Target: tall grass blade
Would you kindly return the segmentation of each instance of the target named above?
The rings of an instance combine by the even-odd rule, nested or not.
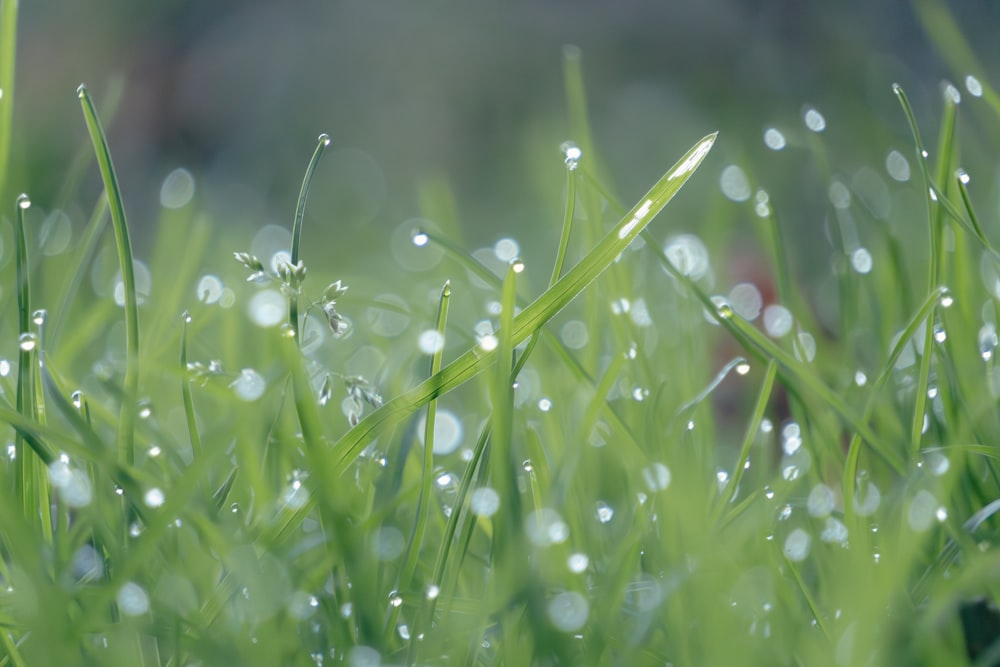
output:
[[[132,249],[121,192],[105,134],[86,86],[81,84],[77,90],[87,127],[96,156],[109,205],[115,236],[116,247],[123,281],[126,339],[125,367],[121,409],[119,418],[117,444],[120,462],[130,465],[134,462],[134,430],[139,373],[138,363],[139,341],[138,308]]]
[[[8,185],[7,179],[11,147],[13,110],[15,95],[15,63],[16,59],[18,4],[17,0],[7,0],[0,4],[0,198],[4,195]]]
[[[301,237],[306,202],[316,168],[330,142],[330,137],[324,133],[319,135],[317,145],[307,167],[300,189],[293,221],[292,233],[291,264],[293,268],[298,264],[299,260]],[[297,285],[294,285],[289,298],[289,323],[292,327],[297,341],[299,340],[298,301]]]

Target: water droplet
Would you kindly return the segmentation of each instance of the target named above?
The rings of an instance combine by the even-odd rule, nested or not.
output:
[[[755,195],[755,200],[754,209],[757,216],[761,218],[766,218],[770,215],[771,211],[769,203],[769,195],[765,190],[759,189]]]
[[[181,319],[183,323],[188,324],[192,323],[192,318],[190,313],[188,310],[184,310],[181,315]]]
[[[800,448],[802,444],[801,433],[801,429],[798,423],[794,421],[789,421],[782,429],[781,438],[782,436],[782,447],[786,455],[790,456],[796,453]]]
[[[971,180],[970,176],[965,170],[960,168],[956,170],[956,176],[962,184],[967,185]]]
[[[729,199],[735,202],[743,202],[749,200],[751,195],[751,187],[746,174],[743,169],[736,165],[728,165],[722,171],[720,177],[720,187],[724,195]]]
[[[429,241],[429,234],[418,229],[412,232],[411,239],[414,246],[421,247],[426,246]]]
[[[10,362],[5,358],[0,358],[0,377],[7,377],[10,373],[12,368]]]
[[[520,260],[513,260],[510,265],[511,270],[515,273],[518,274],[523,272],[525,268],[524,262]]]
[[[942,93],[944,100],[956,105],[961,104],[961,93],[954,85],[949,82],[944,82],[942,86]]]
[[[807,503],[807,508],[810,515],[819,518],[827,517],[833,510],[835,505],[835,495],[832,489],[824,484],[817,484],[810,492]]]
[[[281,507],[286,507],[292,511],[303,508],[308,502],[310,494],[307,488],[297,476],[293,476],[293,478],[285,488],[280,496],[279,501]]]
[[[577,169],[579,161],[582,157],[582,150],[574,143],[570,141],[561,143],[560,150],[564,158],[564,164],[569,171],[573,171]]]
[[[771,433],[773,430],[773,424],[770,419],[765,418],[761,420],[760,428],[761,432],[766,433]]]
[[[208,304],[213,304],[219,301],[223,293],[224,286],[220,278],[215,275],[208,274],[201,277],[196,288],[196,296],[202,302]]]
[[[195,182],[193,176],[187,169],[177,168],[168,174],[161,185],[160,200],[162,207],[170,209],[178,209],[188,204],[192,199],[195,193]]]
[[[31,332],[21,333],[18,339],[19,348],[23,351],[29,352],[33,350],[37,347],[38,339],[37,335]]]
[[[792,516],[793,510],[792,506],[786,503],[779,512],[777,517],[778,521],[784,521],[788,519]]]
[[[531,543],[539,547],[544,547],[565,542],[569,536],[569,527],[556,510],[549,508],[541,508],[528,515],[525,521],[525,533]]]
[[[793,323],[793,317],[790,311],[781,305],[773,304],[766,307],[763,314],[763,321],[765,330],[771,337],[780,338],[786,335],[791,331]]]
[[[717,313],[720,318],[724,320],[730,319],[734,314],[734,310],[732,306],[726,301],[722,298],[722,302],[717,304]]]
[[[823,542],[834,543],[844,545],[847,543],[848,535],[848,531],[846,527],[841,521],[834,517],[827,517],[820,538]]]
[[[441,590],[440,587],[434,584],[431,584],[427,586],[425,598],[428,600],[434,600],[438,598]]]
[[[478,342],[479,346],[483,351],[488,352],[495,350],[500,342],[494,334],[487,334],[479,337]]]
[[[145,614],[149,609],[149,599],[147,594],[143,588],[134,582],[127,582],[120,588],[116,597],[119,609],[124,614],[128,616],[137,616]]]
[[[598,521],[603,524],[609,523],[612,519],[614,515],[614,509],[604,501],[600,501],[596,503],[595,516]]]
[[[290,616],[298,620],[302,621],[307,619],[314,614],[319,605],[319,601],[316,597],[305,591],[295,591],[290,598],[287,607]]]
[[[27,194],[22,194],[18,196],[16,203],[20,209],[25,210],[31,207],[31,201]]]
[[[790,561],[799,562],[805,559],[809,554],[811,543],[811,538],[808,533],[801,529],[795,529],[786,538],[783,549],[783,553]]]
[[[748,374],[751,369],[751,367],[749,363],[745,361],[736,364],[735,371],[740,375],[744,375]]]
[[[156,508],[162,506],[165,501],[165,495],[163,491],[157,487],[153,487],[146,491],[143,497],[144,504],[152,508]]]
[[[498,493],[493,489],[489,487],[482,487],[473,491],[470,495],[469,506],[472,513],[478,516],[488,517],[492,516],[499,510],[500,504],[500,498]]]
[[[549,619],[556,628],[564,632],[574,632],[582,628],[586,623],[589,613],[589,603],[583,595],[573,590],[556,595],[548,604],[547,611]]]
[[[572,572],[578,574],[584,572],[589,565],[589,558],[586,554],[580,553],[573,553],[568,557],[567,562],[568,569]]]
[[[241,400],[248,402],[252,402],[258,400],[264,393],[266,389],[266,383],[263,377],[256,370],[249,368],[245,368],[241,370],[239,377],[230,384],[230,386]]]
[[[382,663],[381,656],[377,650],[368,646],[353,646],[348,653],[348,663],[349,667],[381,667]]]
[[[878,488],[874,483],[867,479],[867,475],[859,474],[854,500],[854,508],[856,513],[861,516],[869,516],[875,513],[880,505],[881,499],[881,494]]]
[[[764,144],[770,149],[774,151],[780,151],[786,147],[786,140],[782,132],[775,128],[771,127],[766,129],[763,136]]]
[[[445,338],[443,334],[435,329],[428,329],[421,333],[418,340],[418,347],[423,354],[432,355],[440,351],[444,348]]]
[[[158,457],[162,453],[162,449],[157,445],[152,445],[147,451],[148,456],[154,458]]]
[[[500,261],[505,262],[509,262],[517,258],[520,251],[519,245],[514,239],[508,238],[502,238],[494,244],[493,252]]]
[[[633,399],[639,402],[644,401],[646,397],[649,393],[649,390],[644,388],[640,386],[633,387],[631,394]]]
[[[899,182],[905,182],[909,180],[911,176],[911,172],[909,163],[905,156],[897,150],[891,150],[887,155],[885,163],[886,170],[890,177]]]
[[[919,532],[926,530],[931,526],[935,519],[935,514],[940,505],[935,497],[928,490],[919,490],[911,502],[908,514],[908,521],[909,525],[914,531]]]
[[[943,308],[947,308],[951,307],[954,303],[954,298],[950,290],[946,287],[942,287],[940,290],[939,303]]]
[[[39,309],[34,311],[32,315],[32,321],[35,325],[40,327],[44,325],[47,317],[47,310],[43,309]]]
[[[855,371],[854,380],[855,384],[859,387],[864,386],[867,382],[867,375],[861,370]]]
[[[763,306],[763,298],[759,289],[753,284],[748,282],[740,283],[733,287],[729,294],[729,301],[734,311],[747,321],[754,321],[759,315]]]
[[[538,400],[538,406],[539,410],[543,412],[547,412],[551,410],[552,406],[552,400],[546,397],[544,397]]]
[[[643,479],[647,487],[651,492],[662,491],[669,487],[671,480],[671,474],[669,468],[664,464],[659,462],[655,462],[643,469],[642,474]]]
[[[454,413],[449,410],[438,409],[434,424],[434,430],[433,453],[437,455],[451,454],[459,448],[462,443],[463,429],[462,423]],[[426,427],[426,414],[419,419],[417,426],[418,438],[422,446],[424,444]]]
[[[850,256],[851,267],[858,273],[863,275],[869,273],[872,269],[873,259],[869,251],[865,248],[859,247],[852,252]]]
[[[774,490],[769,486],[764,486],[764,493],[766,500],[773,500],[775,496]]]
[[[983,90],[981,82],[974,76],[970,74],[965,77],[965,85],[968,92],[973,96],[978,98],[982,96]]]
[[[817,109],[810,107],[806,107],[803,111],[803,120],[807,128],[813,132],[820,133],[824,131],[826,127],[826,122],[824,117]]]

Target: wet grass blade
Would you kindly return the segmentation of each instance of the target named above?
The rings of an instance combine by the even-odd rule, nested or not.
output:
[[[297,202],[293,222],[292,233],[291,264],[294,268],[299,260],[301,235],[306,203],[314,174],[318,164],[330,142],[330,138],[326,133],[318,135],[318,143],[305,172]],[[293,289],[289,298],[289,323],[295,334],[295,339],[299,341],[298,302],[298,295],[296,289]]]
[[[187,365],[188,326],[191,320],[190,312],[186,311],[182,315],[182,325],[180,355],[179,365],[180,365],[181,388],[185,417],[188,433],[194,456],[200,456],[202,449],[201,440],[198,430]]]
[[[599,276],[666,205],[706,157],[717,136],[713,133],[696,143],[587,255],[571,270],[517,316],[512,323],[511,339],[515,346],[540,328]],[[453,389],[474,377],[494,363],[496,352],[473,348],[444,368],[440,373],[392,400],[371,414],[339,440],[335,447],[339,460],[333,472],[338,475],[344,471],[368,443],[387,425],[406,417],[435,397]]]
[[[136,399],[139,375],[138,362],[139,346],[138,309],[132,250],[120,188],[104,130],[97,115],[94,105],[85,85],[81,84],[78,91],[86,124],[97,159],[110,210],[124,289],[124,301],[126,340],[125,369],[117,443],[120,462],[130,465],[134,462],[134,425],[136,417]]]

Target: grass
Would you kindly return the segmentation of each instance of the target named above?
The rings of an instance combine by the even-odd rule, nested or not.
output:
[[[221,231],[192,204],[163,211],[144,293],[102,121],[83,86],[81,144],[90,139],[104,192],[76,192],[94,211],[80,242],[51,257],[30,199],[13,202],[13,257],[0,255],[0,426],[9,443],[0,474],[0,665],[717,665],[990,665],[997,661],[996,563],[1000,373],[995,358],[1000,255],[993,246],[995,207],[964,170],[961,107],[946,90],[936,145],[925,148],[919,119],[899,87],[898,132],[911,134],[905,154],[912,178],[889,181],[891,196],[923,206],[923,218],[881,219],[858,188],[831,199],[834,300],[820,301],[797,276],[793,246],[778,219],[781,192],[748,185],[766,172],[744,165],[747,195],[686,236],[666,205],[689,180],[712,179],[715,134],[699,139],[637,202],[621,203],[610,185],[588,124],[580,53],[569,48],[565,71],[572,143],[551,161],[566,174],[561,232],[554,220],[551,269],[524,263],[509,240],[495,248],[499,269],[485,265],[454,239],[430,229],[413,229],[414,252],[438,253],[442,260],[396,288],[399,300],[385,301],[379,273],[337,275],[310,243],[306,197],[330,138],[319,136],[278,262],[244,250],[255,230]],[[749,218],[751,244],[778,296],[767,300],[742,286],[711,237],[735,232]],[[87,290],[109,217],[119,271]],[[802,149],[831,174],[822,134],[803,129]],[[427,209],[453,210],[450,193],[427,194]],[[12,34],[11,3],[5,3],[0,35]],[[12,50],[0,52],[0,78],[12,64]],[[940,16],[939,4],[918,3],[925,16]],[[999,121],[988,97],[979,111]],[[536,295],[530,277],[550,276]],[[0,121],[0,147],[11,134]]]

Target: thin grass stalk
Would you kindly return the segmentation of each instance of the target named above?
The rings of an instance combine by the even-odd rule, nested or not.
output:
[[[183,403],[188,434],[193,453],[195,457],[201,456],[202,446],[197,424],[190,384],[190,379],[187,364],[188,327],[192,318],[187,310],[182,315],[182,324],[179,367],[180,365],[181,388]]]
[[[15,96],[15,71],[17,36],[18,0],[6,0],[0,4],[0,195],[2,197],[8,185],[7,179],[12,135],[12,121]]]
[[[299,194],[294,215],[292,231],[291,266],[296,267],[299,261],[301,235],[306,203],[312,180],[318,164],[330,142],[330,137],[324,133],[319,135],[317,146],[311,158],[304,175]],[[289,298],[289,324],[292,328],[296,339],[301,347],[298,316],[298,288],[297,279],[293,276],[294,281]]]
[[[132,250],[121,193],[106,137],[93,103],[85,85],[81,84],[77,90],[85,120],[98,163],[109,205],[115,236],[117,252],[123,280],[126,339],[125,369],[117,441],[119,462],[131,466],[134,461],[134,430],[139,372],[138,361],[139,341],[138,308]]]
[[[436,422],[437,400],[433,399],[427,403],[427,412],[425,424],[421,483],[413,525],[403,564],[398,577],[397,591],[405,592],[412,590],[412,581],[418,562],[429,518],[430,499],[433,474],[434,436]],[[450,281],[446,281],[439,299],[435,328],[442,342],[439,349],[433,352],[430,359],[428,376],[432,377],[440,371],[444,350],[444,339],[451,294]],[[394,634],[400,608],[392,607],[385,629],[387,641]]]

